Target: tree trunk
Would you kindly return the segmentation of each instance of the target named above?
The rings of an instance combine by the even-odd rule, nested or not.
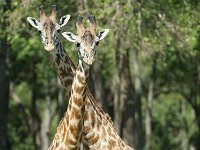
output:
[[[134,84],[135,94],[134,98],[135,100],[135,104],[134,111],[135,109],[134,118],[135,130],[134,135],[135,139],[134,140],[135,147],[137,150],[141,150],[142,149],[143,141],[142,131],[143,127],[142,120],[142,114],[141,107],[142,109],[141,96],[141,83],[139,69],[138,54],[138,50],[136,49],[134,49],[133,54],[134,76]]]
[[[79,14],[84,15],[82,14],[86,15],[89,15],[87,4],[87,0],[77,0],[76,3],[76,5],[78,9]]]
[[[121,42],[119,38],[120,36],[119,37],[119,32],[117,32],[115,36],[116,45],[115,48],[116,48],[115,57],[116,63],[115,61],[116,67],[116,71],[114,79],[114,87],[113,91],[114,95],[114,122],[116,129],[117,132],[120,133],[122,117],[122,114],[124,105],[123,100],[121,103],[120,98],[120,74],[119,76],[121,69],[120,70],[121,66],[121,59],[120,52],[119,48],[121,47]]]
[[[41,150],[47,150],[49,146],[49,135],[50,129],[51,113],[51,109],[50,111],[51,105],[50,88],[51,84],[50,86],[51,81],[49,80],[47,80],[45,86],[46,91],[45,102],[46,103],[45,106],[44,115],[41,128],[41,140],[42,138]]]
[[[132,85],[130,71],[130,64],[129,60],[130,58],[129,51],[131,50],[127,49],[125,53],[124,55],[123,53],[123,61],[121,70],[120,81],[121,84],[120,89],[120,101],[124,101],[125,104],[124,105],[122,115],[121,127],[121,131],[120,132],[123,139],[129,146],[134,147],[134,142],[133,144],[134,138],[134,117],[134,98],[133,100],[134,94],[134,89]]]
[[[5,150],[9,149],[8,148],[7,128],[7,122],[8,112],[9,94],[9,71],[7,62],[8,58],[8,53],[7,55],[8,49],[9,49],[5,39],[0,39],[0,87],[1,85],[0,94],[0,130],[0,149]]]
[[[195,113],[197,117],[198,126],[199,132],[200,134],[200,64],[198,61],[197,64],[198,62],[197,67],[197,97],[196,95],[197,101],[196,99],[197,103],[197,107],[198,107],[195,111]],[[200,56],[199,54],[198,56],[199,56]],[[199,57],[197,58],[200,58],[200,57]],[[198,59],[196,59],[198,60],[200,59]]]
[[[138,150],[144,149],[143,148],[144,135],[143,137],[142,135],[142,131],[143,127],[142,120],[142,107],[141,96],[142,92],[141,87],[141,82],[139,68],[139,60],[138,51],[141,50],[142,50],[142,5],[141,7],[142,3],[141,0],[137,0],[138,2],[137,20],[138,24],[137,23],[138,40],[137,47],[138,45],[139,49],[138,48],[134,48],[133,51],[133,57],[134,75],[134,81],[135,87],[134,85],[135,93],[135,97],[134,95],[135,101],[135,118],[134,122],[135,126],[135,133],[134,131],[135,137],[135,148]],[[134,1],[132,1],[132,6],[134,3]]]
[[[7,144],[8,144],[7,131],[7,120],[8,112],[9,94],[9,71],[7,62],[8,58],[8,54],[7,53],[8,49],[9,49],[5,39],[0,39],[0,87],[1,85],[0,94],[0,130],[0,149],[8,149]]]
[[[10,83],[9,74],[9,66],[8,68],[9,60],[9,55],[8,53],[10,49],[9,43],[8,45],[6,34],[4,35],[0,35],[0,87],[1,85],[0,92],[0,149],[2,150],[6,150],[10,149],[7,132],[7,123],[8,113],[9,95],[9,81]],[[8,0],[4,6],[2,5],[4,4],[0,4],[1,5],[0,7],[4,9],[3,10],[1,16],[10,8],[10,1]],[[5,30],[6,25],[5,18],[1,19],[0,20],[0,30]],[[3,31],[2,33],[4,33]]]
[[[115,35],[116,47],[115,45],[116,49],[115,55],[116,65],[115,84],[113,91],[114,95],[114,120],[115,126],[117,131],[126,143],[127,143],[131,146],[134,147],[134,142],[133,144],[134,136],[134,129],[133,131],[134,125],[133,127],[134,119],[134,104],[133,97],[134,93],[133,92],[133,88],[131,84],[130,70],[129,63],[129,49],[127,49],[122,52],[120,49],[122,47],[121,42],[122,39],[118,31]]]
[[[152,116],[152,105],[154,90],[153,91],[154,85],[154,84],[152,80],[152,78],[149,84],[148,93],[146,105],[146,110],[145,125],[145,129],[146,141],[145,150],[151,150],[151,144],[152,128],[151,124]]]
[[[200,65],[197,61],[196,67],[197,67],[196,73],[197,75],[195,79],[194,77],[194,88],[191,88],[190,95],[188,98],[188,102],[190,103],[194,110],[196,118],[198,129],[200,133],[200,90],[199,92],[200,88]],[[198,58],[200,57],[196,57]],[[200,59],[196,59],[198,60]]]
[[[188,150],[189,148],[190,143],[189,145],[189,143],[190,139],[187,137],[191,136],[189,135],[190,133],[188,132],[189,130],[187,122],[187,118],[186,115],[187,117],[186,113],[187,115],[186,108],[186,101],[183,99],[181,99],[180,102],[180,109],[179,109],[180,111],[182,122],[184,130],[183,134],[182,135],[182,140],[180,146],[181,144],[181,150]]]
[[[195,114],[198,128],[199,132],[200,132],[200,107],[199,106],[195,106],[194,109]]]
[[[149,85],[147,98],[146,109],[145,126],[146,142],[145,148],[146,150],[150,150],[152,149],[151,147],[152,131],[152,127],[151,123],[152,117],[152,103],[155,91],[155,87],[156,75],[157,59],[157,52],[153,57],[152,71],[150,80]]]
[[[35,149],[40,150],[41,150],[41,141],[40,130],[40,126],[41,120],[40,122],[39,112],[37,104],[37,97],[38,99],[37,92],[37,85],[36,80],[37,82],[37,77],[36,73],[34,69],[34,64],[37,64],[33,62],[32,67],[32,79],[33,83],[32,84],[32,100],[31,109],[32,125],[32,129],[33,141],[35,148]]]

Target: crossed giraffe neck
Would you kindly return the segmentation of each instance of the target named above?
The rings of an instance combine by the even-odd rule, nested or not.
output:
[[[97,149],[101,150],[116,149],[120,150],[131,149],[120,137],[117,133],[110,118],[97,104],[95,100],[91,94],[88,88],[86,87],[85,103],[84,124],[82,142],[84,146],[85,149]],[[66,53],[60,41],[58,40],[59,41],[56,47],[55,48],[54,62],[56,67],[56,70],[63,86],[64,87],[65,95],[67,99],[70,97],[72,84],[74,77],[74,75],[75,65]],[[30,24],[35,27],[40,31],[41,30],[41,37],[42,41],[43,42],[45,47],[46,44],[43,37],[54,39],[59,39],[58,34],[54,34],[50,36],[52,37],[44,36],[46,32],[47,31],[51,29],[49,28],[45,30],[40,28],[44,24],[40,25],[42,24],[34,18],[30,17],[26,19],[30,22]],[[60,19],[59,27],[63,27],[67,22],[69,18],[65,16]],[[103,39],[108,32],[108,30],[100,30],[98,36],[99,39]],[[53,33],[57,33],[58,29],[57,30],[56,25],[55,24],[53,29],[50,30],[56,31]],[[73,34],[68,34],[72,39],[73,42]],[[57,139],[62,139],[62,137],[58,136]],[[59,23],[51,21],[54,23],[57,24]],[[58,128],[57,131],[62,129]],[[55,38],[51,38],[55,36],[57,37]],[[97,41],[92,44],[96,44]],[[62,120],[61,123],[64,119],[64,116]],[[67,138],[69,137],[65,137],[63,138]],[[78,44],[81,45],[81,43]]]
[[[82,141],[82,136],[84,124],[85,101],[86,91],[86,86],[87,80],[89,73],[89,67],[80,60],[79,61],[79,62],[75,72],[74,80],[73,81],[71,91],[71,96],[69,100],[69,104],[66,112],[64,116],[60,122],[53,140],[48,150],[62,150],[79,149]]]

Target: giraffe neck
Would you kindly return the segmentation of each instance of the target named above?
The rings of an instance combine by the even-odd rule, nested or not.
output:
[[[81,61],[79,59],[79,62],[75,72],[74,80],[73,81],[71,91],[71,96],[69,100],[69,104],[67,110],[64,117],[61,121],[57,129],[57,131],[53,141],[50,147],[49,146],[49,150],[62,149],[78,149],[80,148],[80,144],[82,140],[82,135],[84,126],[84,122],[85,102],[86,90],[87,80],[89,73],[89,67]]]
[[[118,133],[117,133],[112,121],[108,114],[105,113],[102,109],[102,108],[97,105],[97,103],[94,98],[91,94],[89,90],[87,88],[86,95],[86,100],[85,111],[84,122],[83,140],[83,144],[86,145],[87,145],[88,149],[98,149],[111,150],[109,149],[116,150],[133,150],[133,148],[129,147],[121,138]]]
[[[67,54],[63,46],[58,36],[58,38],[56,39],[56,43],[55,50],[52,52],[54,65],[55,65],[58,76],[59,77],[64,89],[64,93],[67,99],[69,100],[71,93],[71,88],[74,76],[76,66],[74,64],[70,58]]]

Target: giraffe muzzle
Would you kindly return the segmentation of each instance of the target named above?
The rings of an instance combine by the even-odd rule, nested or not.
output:
[[[84,57],[83,56],[83,60],[86,64],[91,65],[95,62],[95,59],[93,55],[85,54],[88,56]]]
[[[55,47],[55,45],[53,44],[47,44],[44,46],[47,51],[50,51],[54,49]]]
[[[83,61],[85,62],[85,63],[89,65],[92,65],[94,63],[95,59],[88,59]]]

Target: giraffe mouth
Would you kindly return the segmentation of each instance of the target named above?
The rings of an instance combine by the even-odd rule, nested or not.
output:
[[[95,62],[95,58],[83,58],[83,60],[86,64],[91,65]]]
[[[47,51],[50,51],[54,49],[55,47],[55,45],[53,44],[47,44],[44,46]]]

